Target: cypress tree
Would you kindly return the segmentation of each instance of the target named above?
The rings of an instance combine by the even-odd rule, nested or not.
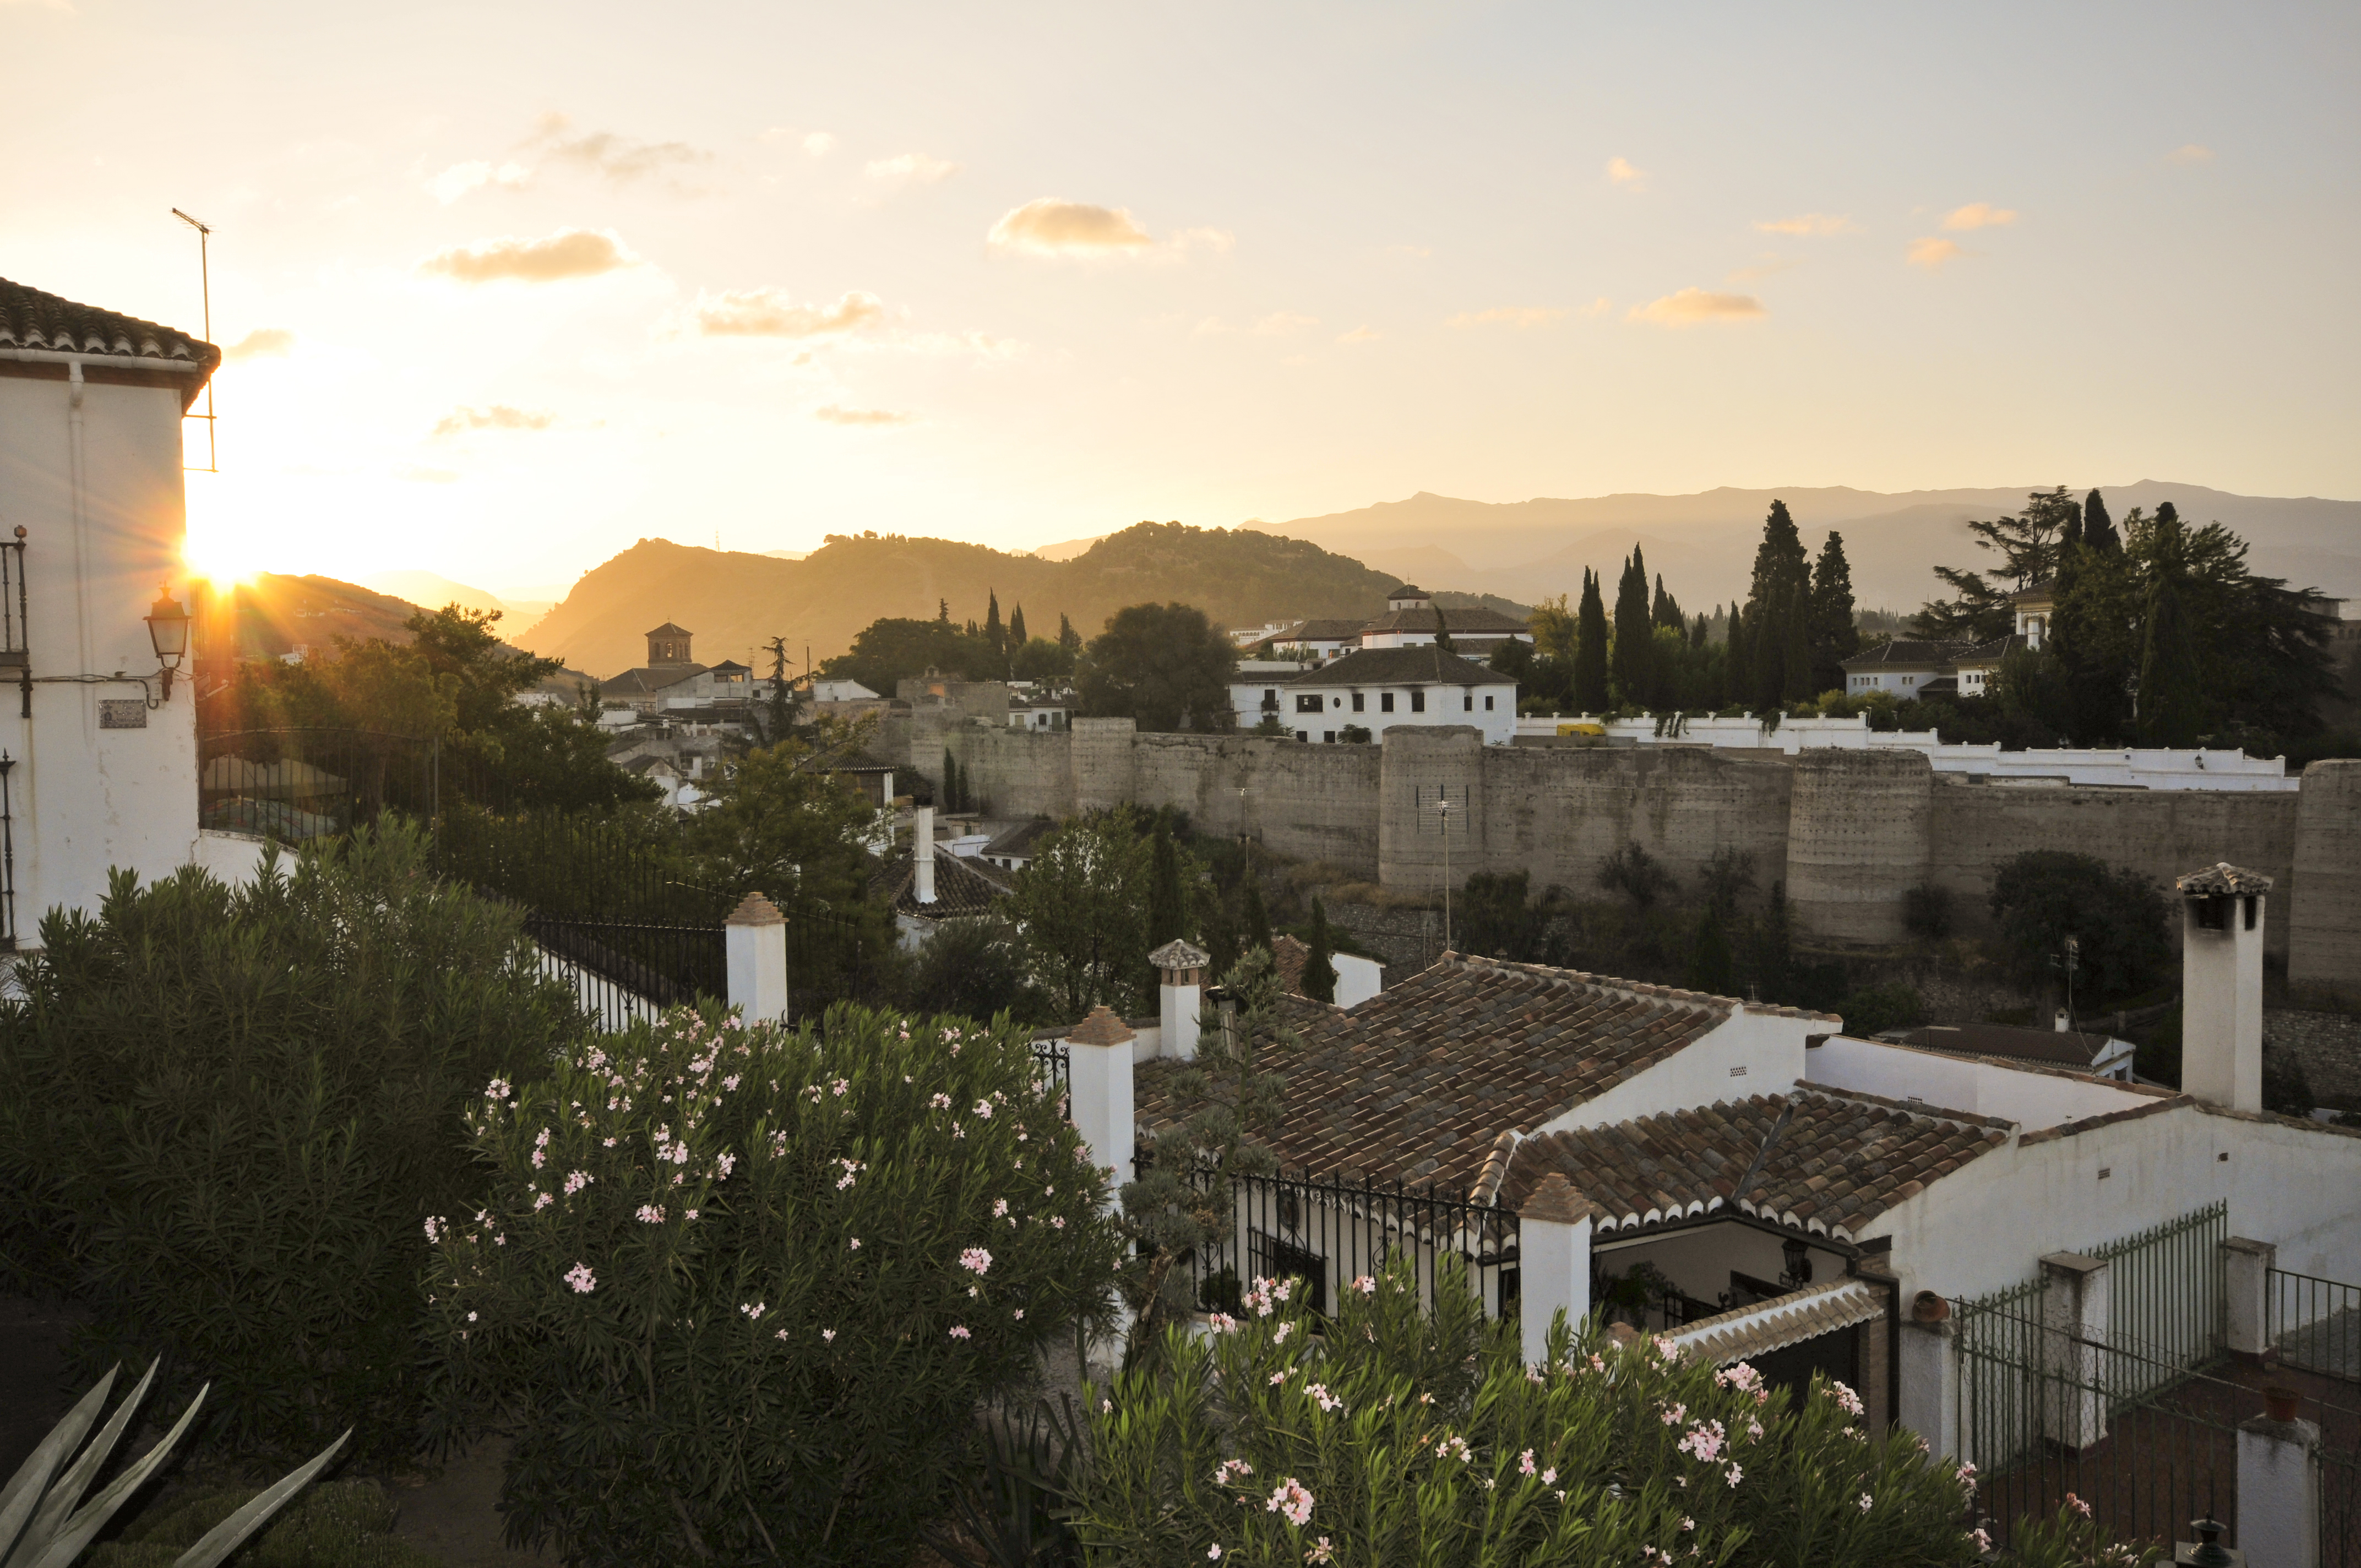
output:
[[[939,598],[939,610],[938,620],[939,624],[950,625],[950,620],[948,609],[948,602],[946,598]]]
[[[1663,576],[1660,572],[1655,577],[1655,585],[1652,610],[1653,624],[1686,631],[1686,620],[1676,601],[1665,589]]]
[[[1575,706],[1583,712],[1603,715],[1609,707],[1607,656],[1608,623],[1597,574],[1587,569],[1577,619],[1577,640],[1575,654],[1572,694]]]
[[[1811,591],[1812,678],[1815,692],[1844,689],[1846,677],[1840,662],[1857,652],[1861,642],[1855,619],[1855,601],[1840,533],[1830,531],[1815,567]]]
[[[1005,652],[1005,641],[1003,624],[995,592],[988,589],[988,610],[983,631],[983,638],[996,654]]]
[[[1632,556],[1628,559],[1620,580],[1615,613],[1614,685],[1620,706],[1646,707],[1653,695],[1653,624],[1646,571],[1637,544]]]
[[[1688,645],[1693,649],[1701,650],[1708,646],[1709,641],[1710,623],[1709,617],[1701,611],[1696,618],[1689,633]]]
[[[1273,945],[1273,938],[1258,879],[1249,872],[1246,877],[1245,906],[1245,942],[1248,950],[1271,951]]]
[[[1726,702],[1731,705],[1752,707],[1754,686],[1751,646],[1752,628],[1747,624],[1741,606],[1733,600],[1730,609],[1730,627],[1725,656],[1724,694]]]
[[[946,751],[944,758],[942,774],[942,795],[941,809],[948,814],[961,810],[959,799],[960,790],[959,770],[955,758]]]
[[[2081,524],[2081,543],[2086,549],[2092,551],[2119,552],[2122,546],[2121,538],[2111,519],[2101,491],[2094,488],[2088,493],[2083,507]]]
[[[2150,592],[2147,605],[2137,701],[2140,737],[2147,745],[2181,748],[2194,745],[2202,729],[2204,696],[2190,628],[2177,585],[2170,575],[2159,576]]]
[[[1159,819],[1152,842],[1146,940],[1149,951],[1184,935],[1186,920],[1185,894],[1181,878],[1178,851],[1167,821]]]
[[[1436,606],[1432,608],[1435,618],[1435,633],[1434,645],[1438,650],[1447,652],[1455,652],[1448,629],[1446,617],[1442,607]]]
[[[1805,700],[1815,696],[1811,629],[1811,600],[1808,584],[1798,584],[1791,591],[1784,608],[1784,638],[1780,659],[1782,701],[1790,703]]]
[[[1013,610],[1009,620],[1008,643],[1012,650],[1022,648],[1028,641],[1024,613],[1020,603]]]
[[[1730,995],[1735,988],[1732,957],[1719,905],[1710,901],[1701,912],[1693,937],[1686,977],[1688,989],[1718,995]]]
[[[1333,963],[1334,941],[1322,901],[1316,894],[1313,897],[1309,948],[1301,977],[1301,992],[1309,1000],[1334,1003],[1337,976]]]
[[[1060,629],[1057,640],[1060,646],[1071,654],[1080,652],[1082,641],[1080,633],[1073,628],[1068,616],[1062,611],[1060,617]]]
[[[1809,558],[1784,500],[1774,499],[1767,514],[1754,565],[1746,608],[1750,642],[1747,660],[1752,676],[1750,696],[1758,712],[1779,707],[1787,690],[1798,679],[1787,670],[1787,652],[1793,641],[1788,618],[1805,609],[1810,584]],[[1800,679],[1808,685],[1808,630],[1805,630],[1806,669]]]

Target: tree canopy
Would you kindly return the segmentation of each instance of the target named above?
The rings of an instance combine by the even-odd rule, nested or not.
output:
[[[1219,729],[1229,728],[1233,716],[1229,686],[1237,654],[1228,637],[1196,607],[1172,602],[1128,606],[1110,618],[1103,633],[1089,644],[1078,685],[1082,711],[1092,717],[1132,717],[1141,730]]]

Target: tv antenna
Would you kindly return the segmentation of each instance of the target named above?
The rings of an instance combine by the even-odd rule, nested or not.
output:
[[[204,340],[209,345],[213,340],[210,323],[209,262],[208,245],[211,227],[200,220],[176,207],[171,210],[172,215],[197,230],[200,237],[201,273]],[[208,424],[208,464],[201,469],[184,464],[184,471],[218,472],[218,465],[214,400],[214,377],[208,376],[205,388],[206,411],[202,415],[189,415],[184,417],[201,418]]]

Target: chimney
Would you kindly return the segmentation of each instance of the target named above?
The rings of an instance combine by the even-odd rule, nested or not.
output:
[[[2260,1111],[2261,1087],[2264,916],[2272,877],[2223,862],[2180,877],[2175,884],[2183,905],[2182,1089],[2196,1098],[2231,1110]]]
[[[1196,1054],[1201,992],[1211,956],[1183,939],[1176,938],[1150,952],[1149,960],[1159,971],[1160,1055],[1191,1060]]]
[[[935,881],[935,844],[932,806],[922,806],[916,808],[913,849],[915,881],[914,889],[916,901],[923,905],[937,902]]]
[[[2071,1021],[2068,1010],[2061,1006],[2054,1011],[2053,1027],[2056,1032],[2065,1033],[2071,1031]]]

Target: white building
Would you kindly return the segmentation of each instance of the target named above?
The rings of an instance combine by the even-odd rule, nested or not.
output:
[[[1362,738],[1347,732],[1365,729],[1372,741],[1394,727],[1462,725],[1481,729],[1486,744],[1510,745],[1516,732],[1515,685],[1511,677],[1432,645],[1357,651],[1294,675],[1237,682],[1230,688],[1238,728],[1252,730],[1268,713],[1300,740],[1328,745]]]
[[[1448,632],[1455,651],[1479,660],[1487,657],[1505,641],[1532,641],[1526,622],[1481,606],[1437,609],[1423,589],[1404,585],[1389,593],[1387,615],[1364,624],[1358,644],[1366,650],[1433,645],[1439,634]]]
[[[193,684],[186,677],[192,595],[185,564],[182,416],[219,364],[219,349],[176,331],[0,280],[0,817],[12,855],[0,875],[0,950],[33,944],[41,915],[54,906],[94,908],[115,866],[153,880],[195,860],[236,876],[253,865],[254,840],[199,831]]]

